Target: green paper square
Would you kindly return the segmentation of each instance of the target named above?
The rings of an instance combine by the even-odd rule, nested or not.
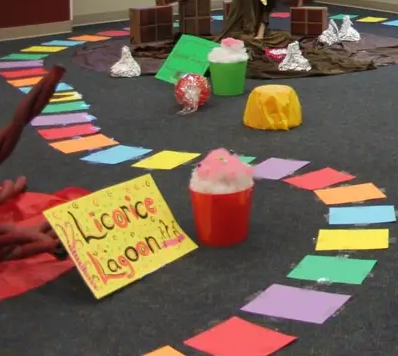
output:
[[[328,18],[335,20],[343,20],[344,16],[348,15],[350,18],[351,19],[357,18],[358,16],[359,15],[345,14],[336,14],[338,15],[331,16]]]
[[[307,255],[288,275],[287,277],[296,279],[316,281],[322,279],[332,283],[361,284],[377,262],[377,260],[371,260],[353,259],[337,257],[323,256]]]
[[[204,75],[209,67],[208,54],[214,48],[219,46],[218,43],[190,35],[183,35],[174,47],[172,51],[167,58],[165,62],[156,74],[155,78],[173,84],[175,84],[182,75],[187,73]]]
[[[256,157],[248,156],[239,156],[239,159],[243,162],[249,164],[256,159]]]
[[[48,56],[50,54],[32,54],[18,53],[14,53],[1,58],[3,60],[39,60],[44,58]]]

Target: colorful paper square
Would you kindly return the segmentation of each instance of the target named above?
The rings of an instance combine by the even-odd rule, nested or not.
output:
[[[44,46],[56,46],[71,47],[83,44],[86,42],[84,41],[78,41],[60,40],[51,40],[53,41],[46,42],[41,45]]]
[[[324,229],[319,230],[315,251],[330,251],[353,250],[364,250],[387,249],[389,245],[389,229],[355,229],[351,230],[337,229],[330,230]]]
[[[120,143],[104,135],[100,134],[89,136],[68,140],[51,143],[50,146],[66,154],[74,153],[88,150],[92,150],[116,145]]]
[[[250,156],[239,156],[239,159],[243,162],[249,164],[256,159],[256,157]]]
[[[354,19],[358,17],[358,15],[350,14],[338,14],[336,15],[331,16],[328,18],[335,20],[343,20],[344,17],[348,15],[351,18],[349,19]]]
[[[42,115],[37,117],[31,121],[31,126],[62,126],[66,125],[82,123],[86,123],[95,120],[96,118],[92,116],[87,113],[68,113],[70,114],[47,115]]]
[[[317,190],[314,191],[315,193],[321,201],[328,205],[334,205],[352,203],[357,203],[377,199],[381,199],[386,198],[386,195],[378,188],[372,183],[366,183],[362,184],[332,188],[329,188]]]
[[[184,356],[184,355],[170,346],[165,346],[151,352],[144,355],[142,356]]]
[[[270,17],[273,18],[278,18],[283,19],[290,18],[290,12],[274,12],[270,14]]]
[[[75,137],[93,134],[98,132],[101,129],[91,124],[83,124],[81,125],[76,125],[59,128],[55,128],[45,129],[38,130],[38,132],[44,139],[49,140],[55,140]]]
[[[200,155],[200,153],[194,153],[164,150],[137,163],[131,166],[136,168],[155,169],[159,169],[168,170],[173,169],[192,160]]]
[[[81,160],[93,163],[106,164],[118,164],[126,161],[135,159],[139,158],[152,151],[152,149],[148,149],[140,147],[133,147],[120,145],[108,149],[97,152],[81,158]]]
[[[357,22],[368,23],[377,23],[382,22],[387,20],[387,18],[377,17],[367,16],[369,17],[366,17],[356,20]]]
[[[377,262],[376,260],[368,260],[345,258],[329,256],[307,255],[288,275],[289,278],[314,281],[322,281],[330,283],[361,284],[372,270]]]
[[[325,188],[339,183],[350,181],[356,177],[347,173],[341,172],[328,167],[323,169],[307,173],[302,175],[289,178],[284,180],[285,182],[300,188],[308,190],[313,190]]]
[[[224,19],[223,15],[215,15],[211,17],[213,18],[211,19],[218,21],[222,21]]]
[[[89,109],[90,105],[86,103],[83,101],[73,101],[71,102],[50,104],[46,106],[42,112],[42,113],[47,114],[60,113],[64,113],[77,111],[81,111]]]
[[[382,25],[391,26],[398,27],[398,20],[395,20],[391,21],[383,22]]]
[[[43,67],[37,67],[39,68],[24,69],[8,71],[4,71],[0,72],[1,76],[7,79],[14,79],[18,78],[31,77],[43,75],[47,73],[47,69],[46,71]]]
[[[15,87],[19,87],[32,86],[38,83],[43,77],[41,76],[37,76],[33,77],[26,78],[20,79],[10,80],[6,81],[11,85]]]
[[[242,308],[243,311],[278,318],[295,320],[318,324],[322,324],[335,313],[350,299],[351,295],[335,294],[281,285],[277,284],[273,284],[266,290],[252,301]]]
[[[96,33],[97,36],[114,37],[123,37],[128,36],[130,35],[130,31],[120,30],[107,30],[109,31],[104,31]]]
[[[382,223],[396,222],[397,219],[395,209],[393,205],[385,205],[383,206],[364,206],[342,207],[333,207],[329,209],[328,219],[330,225],[362,225]]]
[[[75,36],[68,39],[69,40],[77,41],[92,42],[97,42],[106,40],[110,39],[110,37],[91,35],[82,35],[80,36]]]
[[[22,49],[21,52],[25,52],[50,53],[54,53],[59,52],[66,49],[68,47],[62,46],[32,46],[25,49]]]
[[[43,67],[43,61],[41,60],[33,60],[29,61],[1,61],[0,64],[0,69],[11,69],[22,68],[26,68]]]
[[[43,54],[29,53],[14,53],[1,58],[1,59],[14,60],[39,60],[49,56],[49,53]]]
[[[270,158],[266,160],[255,166],[254,170],[254,174],[255,178],[263,179],[278,180],[292,174],[299,169],[309,164],[309,161],[303,161],[287,159],[274,158]]]
[[[266,356],[274,353],[296,340],[297,337],[288,335],[272,330],[260,326],[249,322],[237,317],[232,317],[226,321],[213,327],[212,328],[189,339],[184,342],[186,345],[211,355],[224,356]]]

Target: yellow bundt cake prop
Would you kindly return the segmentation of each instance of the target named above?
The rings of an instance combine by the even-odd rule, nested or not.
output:
[[[265,85],[257,87],[250,93],[246,106],[244,114],[244,124],[251,128],[263,130],[288,130],[291,128],[299,126],[302,122],[302,114],[300,101],[294,89],[285,85]]]

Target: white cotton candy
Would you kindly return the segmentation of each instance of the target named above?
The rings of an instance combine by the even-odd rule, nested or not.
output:
[[[208,57],[209,62],[216,63],[231,63],[244,62],[248,61],[249,57],[246,50],[243,45],[235,45],[237,46],[226,47],[222,47],[224,46],[214,48],[209,54]]]

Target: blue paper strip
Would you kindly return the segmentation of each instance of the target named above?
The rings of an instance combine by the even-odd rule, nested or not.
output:
[[[396,215],[395,210],[393,205],[387,205],[383,206],[371,206],[349,207],[334,207],[329,209],[329,225],[347,225],[351,224],[356,225],[380,223],[396,222]]]
[[[68,91],[73,90],[75,89],[71,86],[65,83],[59,83],[56,88],[56,92],[63,91]],[[29,87],[19,87],[18,89],[24,93],[29,93],[32,88],[31,86]]]
[[[81,41],[63,40],[55,40],[47,42],[46,42],[40,45],[45,46],[63,46],[70,47],[83,44],[86,41]]]
[[[126,161],[139,158],[153,150],[140,147],[133,147],[121,145],[118,145],[89,155],[81,158],[81,160],[93,163],[110,164],[117,164]]]

